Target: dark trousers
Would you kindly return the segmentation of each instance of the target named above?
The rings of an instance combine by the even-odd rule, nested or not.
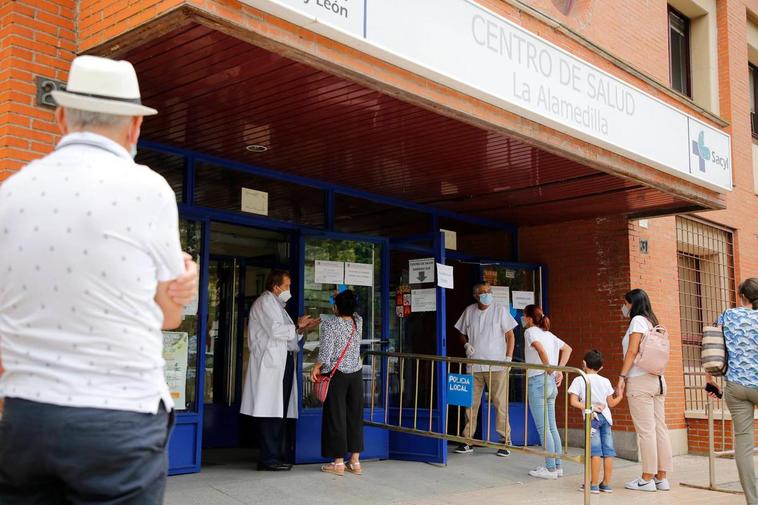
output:
[[[348,374],[337,371],[331,379],[326,400],[323,407],[321,441],[321,452],[323,458],[342,458],[348,453],[359,453],[363,451],[363,389],[362,370]]]
[[[163,505],[167,468],[167,445],[173,424],[173,413],[168,414],[162,404],[157,415],[103,409],[64,407],[11,398],[5,400],[3,419],[0,423],[0,505],[52,504],[91,505],[97,504],[120,505]]]
[[[294,359],[292,353],[288,352],[282,384],[283,390],[283,416],[271,418],[258,417],[259,445],[260,449],[259,464],[270,465],[281,462],[289,462],[291,449],[290,445],[289,426],[287,419],[287,414],[294,377]]]

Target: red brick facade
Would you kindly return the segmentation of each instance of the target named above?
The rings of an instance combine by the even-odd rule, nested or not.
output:
[[[65,80],[68,67],[76,52],[75,15],[76,1],[17,1],[5,2],[0,9],[0,181],[28,162],[49,152],[58,132],[51,110],[35,106],[35,80],[36,76]]]

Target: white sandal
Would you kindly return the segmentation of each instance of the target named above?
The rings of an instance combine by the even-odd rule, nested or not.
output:
[[[353,463],[349,462],[345,464],[345,467],[347,471],[356,475],[362,475],[362,470],[360,462],[356,463]]]
[[[333,463],[327,463],[321,466],[321,471],[326,473],[335,474],[333,475],[343,476],[345,471],[345,464],[343,463],[336,464],[332,462]]]

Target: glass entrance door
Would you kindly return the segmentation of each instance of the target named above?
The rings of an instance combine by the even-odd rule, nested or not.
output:
[[[239,414],[244,376],[248,365],[249,351],[247,343],[247,331],[248,315],[253,302],[264,292],[266,276],[274,268],[290,269],[290,239],[288,235],[269,231],[213,222],[211,226],[210,253],[208,268],[208,295],[206,336],[203,346],[205,354],[204,387],[203,448],[209,449],[230,448],[249,448],[255,445],[256,433],[255,425],[251,418]]]
[[[513,359],[520,362],[524,361],[525,346],[523,333],[524,329],[520,324],[523,308],[530,303],[540,305],[548,314],[547,299],[544,287],[544,266],[534,264],[501,262],[503,263],[487,263],[480,265],[480,278],[491,285],[496,299],[500,303],[508,305],[511,314],[519,324],[514,330],[515,344]],[[530,415],[525,417],[525,374],[521,371],[513,371],[509,385],[510,410],[509,415],[512,441],[513,445],[523,445],[526,435],[528,445],[539,444],[539,438]],[[495,423],[495,409],[490,409],[490,423]],[[528,432],[524,426],[525,418],[530,425]],[[485,415],[480,415],[479,419],[485,422]]]
[[[357,311],[363,320],[361,351],[380,350],[384,340],[386,305],[383,300],[384,286],[383,255],[386,250],[386,240],[374,238],[365,239],[343,234],[323,234],[315,236],[304,236],[301,240],[300,249],[303,260],[300,281],[302,296],[300,302],[301,313],[324,319],[332,317],[330,298],[343,289],[352,289],[357,295]],[[320,440],[322,407],[313,395],[309,375],[318,356],[319,344],[319,328],[305,334],[299,367],[299,390],[301,397],[301,411],[297,422],[296,449],[296,464],[321,461]],[[388,457],[388,435],[386,431],[373,428],[364,428],[365,450],[362,457],[383,459]],[[371,378],[372,368],[368,360],[364,365],[364,403],[369,406],[371,399]],[[333,267],[331,278],[322,278],[324,268]],[[374,404],[381,405],[379,398],[381,391],[377,390]],[[383,411],[375,410],[375,416],[383,416]],[[365,415],[369,415],[369,409],[364,409]],[[376,373],[381,375],[381,370],[377,368]],[[320,262],[332,262],[327,265]]]

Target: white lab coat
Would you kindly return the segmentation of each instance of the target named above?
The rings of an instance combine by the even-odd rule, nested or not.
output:
[[[298,342],[302,335],[298,335],[296,326],[277,297],[269,291],[265,291],[255,302],[251,308],[248,326],[248,342],[250,357],[244,385],[240,413],[255,417],[283,417],[283,393],[282,384],[288,350],[297,350]],[[298,410],[297,381],[294,377],[286,418],[298,418]]]

